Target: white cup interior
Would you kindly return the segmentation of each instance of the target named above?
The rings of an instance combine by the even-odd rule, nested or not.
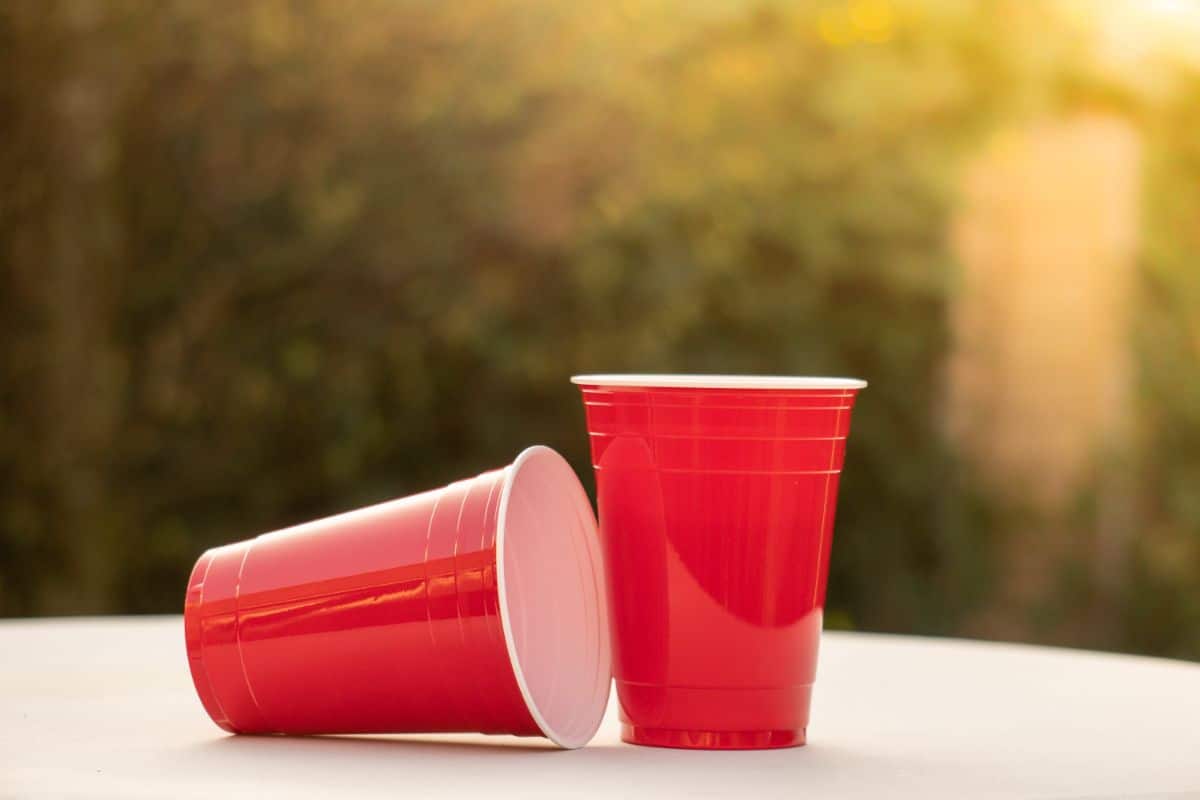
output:
[[[603,568],[595,518],[590,503],[573,470],[561,456],[550,448],[538,446],[524,450],[510,467],[502,492],[496,541],[500,609],[506,645],[520,691],[531,714],[545,736],[564,748],[578,748],[590,740],[597,730],[607,705],[611,676],[611,658]]]

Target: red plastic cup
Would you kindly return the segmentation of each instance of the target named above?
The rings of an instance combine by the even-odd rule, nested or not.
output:
[[[607,704],[611,671],[602,562],[590,503],[570,466],[554,450],[538,446],[524,450],[510,466],[439,489],[282,530],[203,553],[190,576],[185,608],[185,637],[191,673],[204,708],[219,726],[233,733],[484,732],[546,737],[565,748],[580,747],[593,737]]]
[[[756,749],[804,745],[816,668],[838,484],[853,402],[865,382],[853,379],[658,375],[585,375],[572,378],[582,389],[592,454],[613,627],[614,674],[620,701],[624,740],[635,744],[704,749]]]

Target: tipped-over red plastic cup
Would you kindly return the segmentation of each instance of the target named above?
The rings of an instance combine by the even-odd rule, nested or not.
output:
[[[185,611],[187,653],[196,689],[207,712],[220,727],[236,733],[484,732],[546,737],[566,748],[581,747],[594,735],[606,707],[611,674],[602,564],[591,505],[570,466],[555,451],[540,446],[527,449],[508,467],[428,492],[293,527],[206,552],[197,561],[188,586]]]
[[[753,749],[804,745],[815,673],[838,485],[853,402],[865,382],[853,379],[666,375],[585,375],[572,378],[582,389],[592,454],[613,627],[614,674],[620,701],[624,740],[636,744],[705,749]]]

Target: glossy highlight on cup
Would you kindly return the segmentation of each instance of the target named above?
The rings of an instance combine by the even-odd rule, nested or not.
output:
[[[856,379],[661,375],[583,375],[572,378],[582,391],[596,479],[601,541],[606,564],[613,631],[613,667],[621,710],[623,740],[636,744],[700,749],[757,749],[804,745],[816,668],[838,487],[854,400],[865,382]]]
[[[508,467],[420,494],[281,530],[205,552],[193,568],[185,604],[185,636],[190,669],[202,704],[217,725],[230,732],[300,734],[462,732],[545,736],[564,748],[581,747],[596,733],[607,702],[611,676],[605,584],[592,507],[570,466],[553,450],[541,446],[527,449]]]

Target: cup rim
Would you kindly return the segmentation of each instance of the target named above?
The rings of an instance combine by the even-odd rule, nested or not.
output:
[[[518,688],[532,719],[544,736],[564,749],[580,748],[593,738],[601,723],[606,709],[612,680],[611,651],[608,630],[606,587],[594,513],[590,502],[573,469],[559,453],[543,445],[534,445],[523,450],[506,470],[502,486],[495,538],[498,604],[505,646]],[[561,728],[560,721],[547,718],[526,675],[522,662],[522,648],[516,639],[510,617],[512,612],[505,563],[506,546],[509,535],[509,506],[523,467],[532,460],[541,460],[554,464],[565,484],[563,490],[570,498],[577,524],[565,527],[567,534],[579,536],[590,567],[594,591],[592,610],[598,643],[593,690],[595,694],[583,711],[586,716],[580,730],[567,731]],[[562,535],[562,529],[551,528],[546,531],[549,535]]]
[[[800,390],[858,390],[868,386],[867,381],[855,378],[833,377],[789,376],[680,374],[583,374],[570,377],[575,385],[612,387],[659,388],[733,389]]]

